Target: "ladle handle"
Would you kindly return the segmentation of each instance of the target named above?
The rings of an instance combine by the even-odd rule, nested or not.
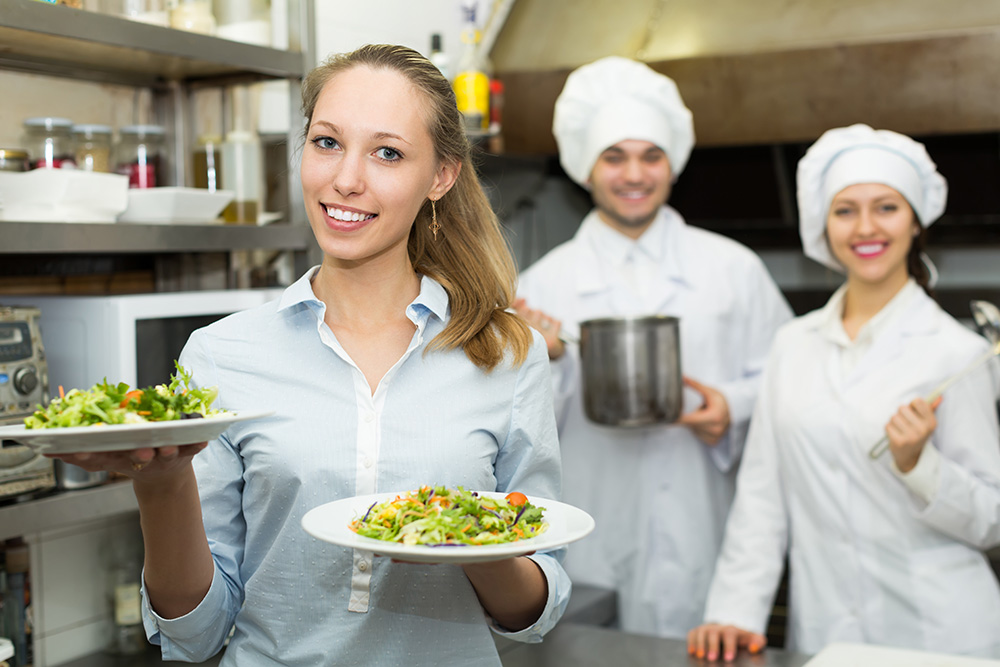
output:
[[[966,367],[943,382],[924,398],[926,402],[931,403],[941,396],[946,389],[959,380],[983,364],[994,356],[1000,353],[1000,343],[999,343]],[[889,437],[886,435],[875,444],[870,450],[869,455],[871,459],[877,459],[888,449],[889,443]]]
[[[557,337],[565,344],[575,345],[579,345],[579,339],[567,333],[561,329]]]

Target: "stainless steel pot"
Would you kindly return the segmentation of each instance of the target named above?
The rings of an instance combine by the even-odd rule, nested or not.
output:
[[[603,318],[581,322],[579,345],[582,365],[585,413],[590,420],[600,424],[625,427],[635,427],[676,421],[681,415],[683,386],[680,359],[679,318],[664,316],[651,316],[634,318]]]
[[[61,460],[55,459],[54,464],[56,487],[63,490],[69,490],[87,488],[104,483],[109,476],[107,471],[90,472],[78,466],[66,463]]]

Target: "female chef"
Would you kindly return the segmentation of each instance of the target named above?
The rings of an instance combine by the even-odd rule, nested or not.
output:
[[[756,653],[766,644],[763,634],[787,550],[790,565],[789,648],[813,654],[832,641],[881,644],[933,651],[1000,657],[1000,588],[982,551],[1000,543],[1000,442],[995,397],[996,378],[987,366],[949,388],[941,401],[929,404],[920,398],[987,349],[985,341],[946,314],[927,294],[933,266],[921,251],[925,230],[944,210],[948,186],[921,144],[897,133],[856,125],[828,131],[810,148],[797,167],[800,230],[806,255],[846,275],[846,281],[823,308],[793,320],[778,333],[766,369],[737,483],[737,492],[707,603],[704,624],[688,633],[689,652],[711,659],[732,660],[741,646]],[[869,450],[884,435],[890,440],[887,455],[872,460]]]

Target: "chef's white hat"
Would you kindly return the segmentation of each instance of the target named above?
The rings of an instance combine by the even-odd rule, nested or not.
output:
[[[944,213],[947,196],[947,183],[926,151],[924,145],[904,135],[888,130],[875,130],[864,123],[833,129],[824,133],[808,150],[798,164],[797,177],[797,194],[800,220],[799,225],[804,252],[809,257],[833,269],[843,272],[844,268],[830,251],[825,234],[830,205],[834,197],[848,186],[865,183],[876,183],[889,186],[901,194],[912,207],[920,223],[926,228]]]
[[[585,187],[593,167],[601,153],[612,145],[627,139],[649,141],[666,151],[674,178],[684,169],[694,143],[692,115],[683,102],[673,80],[654,71],[645,64],[622,57],[610,56],[580,67],[570,74],[555,104],[553,130],[559,148],[561,164],[571,178]]]

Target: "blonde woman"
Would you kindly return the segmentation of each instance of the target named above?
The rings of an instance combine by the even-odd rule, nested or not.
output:
[[[877,644],[938,652],[1000,657],[1000,590],[983,551],[1000,544],[1000,431],[994,402],[996,379],[986,367],[948,388],[942,400],[929,404],[921,397],[987,350],[987,343],[943,311],[927,293],[935,271],[923,251],[924,230],[944,212],[947,186],[923,145],[899,133],[859,125],[827,131],[808,151],[797,167],[800,228],[805,254],[847,277],[824,308],[795,319],[778,333],[767,364],[737,484],[737,492],[707,602],[704,623],[689,634],[689,652],[710,659],[733,660],[739,647],[760,650],[766,642],[763,633],[787,551],[790,572],[788,632],[790,648],[813,654],[835,641]],[[876,461],[868,453],[882,436],[888,436],[889,450]]]
[[[412,50],[394,46],[368,46],[330,60],[306,76],[302,106],[308,122],[300,165],[305,208],[324,259],[274,302],[227,318],[193,334],[180,359],[200,384],[220,386],[219,408],[277,411],[272,418],[239,424],[208,445],[65,457],[83,467],[116,469],[131,476],[139,503],[146,551],[144,578],[145,626],[164,658],[201,661],[221,650],[231,627],[235,626],[222,665],[500,665],[489,629],[523,641],[537,641],[560,617],[571,588],[556,552],[463,567],[402,563],[318,542],[304,533],[299,522],[308,509],[339,498],[437,484],[558,497],[560,469],[545,343],[509,312],[517,276],[498,224],[469,161],[469,147],[449,84],[431,63]]]

